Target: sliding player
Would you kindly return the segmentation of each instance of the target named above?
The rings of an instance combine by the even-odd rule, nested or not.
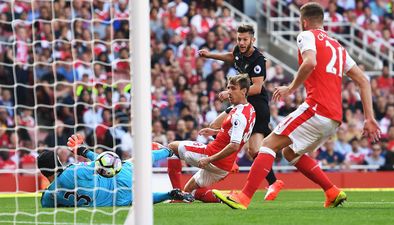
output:
[[[255,112],[253,106],[247,102],[247,96],[250,85],[250,81],[247,75],[239,75],[229,78],[227,87],[229,96],[229,100],[234,106],[228,114],[224,112],[219,115],[215,123],[221,123],[220,129],[205,128],[200,131],[200,135],[209,136],[216,135],[216,139],[207,145],[198,142],[190,141],[177,141],[170,143],[168,147],[181,159],[190,165],[201,168],[187,183],[184,188],[184,191],[194,193],[195,198],[204,202],[219,202],[213,195],[211,191],[206,188],[223,179],[228,175],[231,170],[236,159],[237,153],[248,140],[252,132],[255,121]]]

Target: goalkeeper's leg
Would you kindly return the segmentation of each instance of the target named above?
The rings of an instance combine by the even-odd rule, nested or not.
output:
[[[160,148],[152,151],[152,165],[155,162],[160,160],[165,159],[172,156],[173,155],[173,151],[166,147],[162,145],[160,145]]]
[[[154,204],[168,200],[177,200],[187,202],[192,202],[194,201],[194,197],[189,193],[183,192],[179,189],[174,189],[169,192],[157,192],[153,193],[153,202]]]

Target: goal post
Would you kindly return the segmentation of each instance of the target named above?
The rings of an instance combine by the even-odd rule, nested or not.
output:
[[[0,202],[7,206],[0,209],[0,224],[120,224],[153,225],[151,133],[151,89],[149,1],[139,0],[3,0],[0,4],[0,180],[3,184],[0,188]],[[73,163],[89,160],[74,156],[67,148],[67,137],[76,132],[85,133],[86,144],[97,153],[107,150],[114,150],[126,160],[133,149],[133,206],[117,207],[118,206],[100,207],[93,204],[88,207],[57,207],[57,201],[53,208],[42,208],[41,195],[51,183],[38,171],[36,158],[39,153],[46,150],[57,152],[53,158],[63,162],[65,167]],[[76,185],[73,189],[59,188],[68,193],[75,193],[66,200],[74,201],[75,205],[86,200],[86,195],[75,195],[80,186]],[[94,193],[90,200],[97,199]],[[103,189],[95,186],[94,191]],[[126,135],[126,149],[123,140]],[[112,193],[118,193],[116,188]]]
[[[132,224],[133,221],[135,225],[153,225],[152,188],[152,173],[150,145],[151,139],[151,104],[150,85],[151,81],[150,72],[150,44],[149,1],[133,1],[133,6],[129,5],[130,15],[130,23],[132,31],[130,34],[132,55],[131,58],[131,66],[133,85],[133,125],[135,144],[133,149],[134,167],[134,171],[133,184],[134,188],[133,199],[133,207],[130,211],[125,224]]]

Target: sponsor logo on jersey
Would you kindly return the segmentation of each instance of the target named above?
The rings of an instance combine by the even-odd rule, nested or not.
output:
[[[258,65],[257,64],[254,68],[254,72],[257,74],[259,74],[261,71],[261,67]]]
[[[236,119],[233,124],[234,128],[238,127],[240,123],[241,122],[237,119]]]

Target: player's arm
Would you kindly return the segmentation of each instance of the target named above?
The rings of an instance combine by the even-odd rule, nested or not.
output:
[[[198,163],[200,168],[205,168],[209,163],[223,159],[238,151],[240,144],[242,141],[243,136],[246,126],[246,119],[244,115],[240,114],[234,114],[231,120],[232,124],[232,129],[230,137],[230,143],[223,149],[219,152],[211,156],[204,158],[200,159]]]
[[[308,50],[303,53],[302,54],[303,61],[298,70],[297,74],[289,86],[283,86],[275,88],[275,90],[273,94],[273,100],[277,101],[281,99],[279,98],[284,98],[293,93],[301,86],[313,71],[317,63],[316,58],[316,52],[312,50]]]
[[[202,135],[206,137],[217,135],[220,131],[221,126],[224,120],[225,120],[232,109],[232,106],[230,106],[224,111],[216,117],[214,121],[212,121],[209,125],[209,127],[201,129],[199,132],[199,135]]]
[[[303,61],[298,70],[297,74],[294,79],[289,86],[283,86],[275,88],[273,95],[273,100],[278,101],[280,98],[284,98],[296,91],[298,87],[300,87],[309,76],[312,72],[317,64],[316,55],[316,48],[314,35],[309,31],[304,31],[299,34],[297,38],[297,43],[299,51],[300,50]]]
[[[233,63],[234,61],[234,56],[232,52],[220,53],[213,53],[209,51],[206,49],[202,49],[198,51],[199,55],[200,56],[202,57],[214,59],[223,61],[227,63]]]
[[[358,87],[359,85],[361,100],[362,102],[365,119],[373,119],[374,117],[372,102],[372,97],[371,88],[368,80],[360,68],[356,65],[355,65],[347,72],[347,76],[348,76],[355,82]]]
[[[251,96],[260,94],[263,87],[265,78],[263,77],[252,77],[251,79],[253,84],[251,85],[249,89],[248,96]]]
[[[345,64],[345,71],[348,76],[359,86],[361,99],[363,107],[365,121],[363,134],[369,136],[373,141],[377,141],[380,139],[381,133],[379,126],[374,117],[372,102],[372,96],[370,83],[360,68],[354,64],[348,71]],[[351,59],[347,54],[347,60]]]
[[[216,129],[220,129],[223,122],[225,120],[232,109],[233,107],[231,106],[229,107],[215,118],[216,119],[209,124],[209,128]]]
[[[297,88],[301,86],[313,71],[317,63],[316,58],[316,52],[312,50],[308,50],[302,53],[302,55],[303,61],[299,68],[298,72],[295,78],[289,86],[289,89],[291,93],[296,92]]]
[[[235,152],[239,149],[240,145],[239,143],[231,142],[223,149],[219,152],[213,155],[203,159],[199,160],[199,167],[201,168],[205,168],[208,164],[225,158],[229,156]]]
[[[248,95],[251,96],[260,94],[262,90],[264,83],[266,75],[266,68],[265,64],[266,62],[265,58],[263,56],[259,57],[258,57],[254,63],[254,67],[252,64],[252,68],[248,73],[251,78],[252,84],[249,89]]]

